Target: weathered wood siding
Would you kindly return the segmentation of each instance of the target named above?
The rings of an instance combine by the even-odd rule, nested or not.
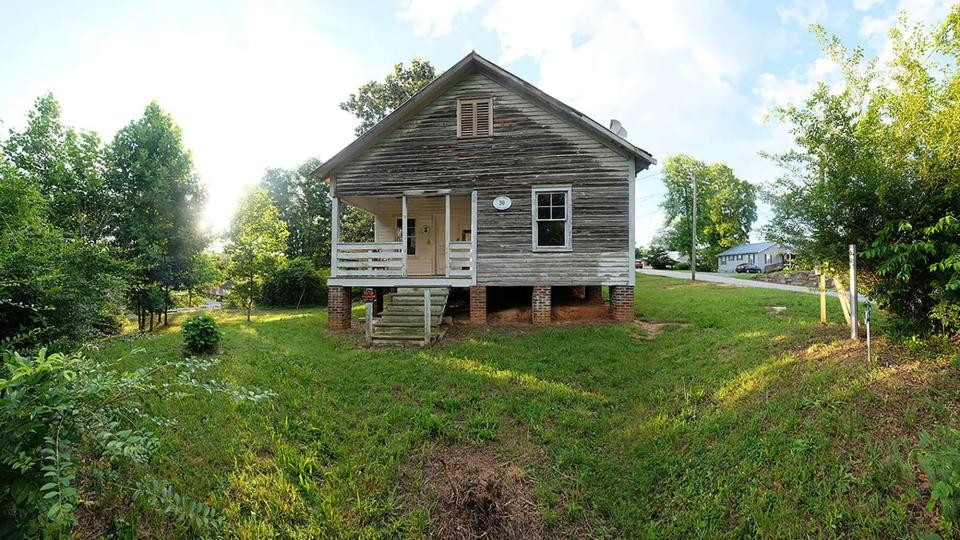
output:
[[[337,196],[379,196],[415,189],[450,189],[460,192],[478,189],[478,283],[490,285],[579,284],[627,284],[629,277],[629,159],[548,111],[481,74],[470,75],[371,148],[334,173]],[[572,252],[546,253],[532,251],[531,188],[535,185],[572,185]],[[464,140],[456,138],[456,98],[492,95],[494,99],[494,137]],[[513,201],[511,209],[501,212],[491,207],[494,197],[508,195]]]

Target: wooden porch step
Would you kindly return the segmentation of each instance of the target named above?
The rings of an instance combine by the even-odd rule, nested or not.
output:
[[[394,306],[398,306],[419,307],[422,311],[423,305],[423,297],[399,297],[387,296],[387,308]],[[439,297],[437,298],[431,298],[430,304],[432,308],[441,307],[446,304],[446,297]]]
[[[423,317],[420,317],[419,321],[411,319],[407,320],[399,319],[401,320],[393,319],[385,321],[378,321],[372,326],[375,328],[384,328],[390,326],[406,326],[412,328],[423,328]],[[439,327],[442,320],[440,317],[430,317],[430,326],[435,327],[433,328]]]
[[[396,293],[387,294],[386,305],[380,318],[374,321],[371,339],[374,344],[424,344],[424,287],[399,287]],[[449,287],[430,287],[430,340],[435,340],[443,323],[446,305],[449,295]]]

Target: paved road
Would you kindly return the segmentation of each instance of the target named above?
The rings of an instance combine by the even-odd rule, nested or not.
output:
[[[818,289],[800,286],[771,283],[745,279],[741,279],[718,273],[697,272],[697,279],[701,281],[727,284],[735,286],[761,288],[773,289],[804,293],[819,294]],[[637,269],[639,273],[650,275],[654,275],[674,278],[679,279],[690,279],[690,271],[681,271],[646,269]],[[837,295],[835,291],[828,290],[826,295],[836,297]],[[861,302],[867,299],[861,296]]]

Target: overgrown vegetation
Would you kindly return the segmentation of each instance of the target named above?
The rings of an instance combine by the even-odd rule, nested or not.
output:
[[[143,405],[148,413],[177,419],[177,425],[157,429],[163,444],[147,470],[184,495],[216,507],[224,519],[223,535],[243,538],[302,535],[309,537],[419,537],[462,522],[481,526],[496,508],[521,507],[534,521],[527,530],[549,537],[802,537],[813,531],[841,537],[911,537],[939,531],[939,502],[926,511],[931,489],[917,472],[921,433],[957,425],[956,399],[960,391],[953,348],[916,342],[910,349],[880,338],[874,342],[875,363],[866,363],[864,345],[850,342],[836,300],[828,304],[829,327],[820,326],[817,296],[771,290],[727,287],[644,276],[638,277],[638,315],[663,325],[652,338],[643,325],[616,324],[454,331],[438,346],[425,349],[364,349],[347,337],[326,334],[324,310],[259,310],[250,324],[240,311],[223,315],[224,352],[209,376],[278,392],[266,407],[237,407],[224,400],[184,400],[157,394]],[[179,360],[177,321],[147,340],[106,344],[96,355],[127,358],[124,370],[156,356],[161,362]],[[467,477],[473,466],[454,469],[467,456],[498,475]],[[121,508],[92,497],[91,511],[121,512]],[[164,530],[162,525],[147,519],[143,532]],[[770,313],[768,306],[786,307],[782,314]]]
[[[285,258],[283,253],[288,232],[285,223],[280,220],[278,211],[264,190],[257,187],[249,190],[241,199],[231,225],[226,252],[230,259],[229,273],[236,281],[230,294],[234,297],[237,303],[246,310],[248,321],[253,306],[262,297],[262,286],[267,277],[278,270],[283,263]]]
[[[290,306],[294,307],[323,305],[327,304],[328,292],[326,281],[329,271],[318,271],[308,258],[301,257],[282,263],[280,268],[269,277],[264,284],[262,294],[262,303],[267,306]]]
[[[144,409],[144,400],[156,395],[188,402],[194,393],[216,394],[215,399],[236,402],[262,400],[272,395],[206,377],[206,372],[217,362],[191,359],[172,359],[148,362],[130,370],[118,368],[123,359],[107,356],[94,360],[82,354],[52,353],[42,349],[35,355],[4,354],[0,374],[0,524],[0,533],[10,534],[14,531],[27,537],[69,538],[88,497],[126,501],[142,517],[150,516],[172,533],[186,537],[214,533],[224,524],[219,512],[209,506],[175,492],[171,486],[148,472],[151,461],[164,442],[155,434],[156,427],[176,425],[176,415],[165,419]]]
[[[960,6],[955,6],[940,28],[909,27],[903,18],[891,32],[892,56],[887,64],[865,59],[863,49],[846,50],[836,37],[828,37],[822,28],[815,29],[827,56],[842,69],[842,84],[821,84],[803,104],[779,109],[778,116],[790,127],[797,149],[772,157],[786,172],[772,187],[773,217],[766,233],[773,239],[796,248],[802,262],[822,265],[842,282],[849,244],[856,244],[864,254],[859,267],[862,290],[907,323],[910,332],[938,329],[952,335],[960,334],[960,228],[956,223],[960,200],[960,134],[960,71],[956,68],[960,52]]]

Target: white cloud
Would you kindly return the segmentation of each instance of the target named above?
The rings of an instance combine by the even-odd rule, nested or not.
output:
[[[859,11],[867,11],[871,9],[875,6],[882,2],[884,0],[853,0],[853,4],[855,9]]]
[[[843,83],[841,79],[839,66],[829,58],[821,56],[808,65],[807,69],[802,73],[791,72],[784,75],[778,75],[768,72],[762,73],[758,78],[753,91],[760,97],[760,102],[755,110],[754,119],[757,123],[762,123],[769,112],[778,107],[783,107],[791,105],[798,105],[808,98],[820,82],[828,83],[832,92],[842,91]]]
[[[67,69],[51,69],[51,75],[25,90],[2,116],[20,122],[34,97],[49,89],[61,102],[65,121],[77,127],[96,130],[107,141],[125,124],[141,115],[149,100],[155,99],[181,126],[186,146],[192,151],[196,168],[208,190],[209,201],[205,217],[209,226],[221,230],[227,225],[235,203],[243,188],[257,181],[268,166],[295,166],[310,156],[328,157],[352,139],[354,119],[337,105],[367,77],[355,58],[309,26],[301,15],[278,4],[250,4],[240,17],[240,24],[211,19],[150,27],[149,32],[136,28],[89,36],[81,61]]]
[[[877,51],[881,65],[885,64],[894,58],[894,53],[888,34],[890,29],[897,24],[898,18],[904,12],[911,24],[919,23],[928,25],[941,23],[948,13],[951,6],[950,2],[946,0],[900,0],[896,5],[887,10],[884,16],[876,17],[866,14],[860,21],[858,31],[860,36],[866,39],[867,43]]]
[[[795,23],[804,29],[815,23],[821,23],[825,21],[830,14],[830,10],[827,4],[824,0],[794,0],[791,5],[784,7],[778,7],[777,11],[782,23],[786,24],[791,22]]]
[[[399,19],[413,24],[416,36],[438,36],[448,34],[453,30],[456,17],[461,14],[469,13],[479,5],[481,0],[407,0],[404,6],[398,14]]]

